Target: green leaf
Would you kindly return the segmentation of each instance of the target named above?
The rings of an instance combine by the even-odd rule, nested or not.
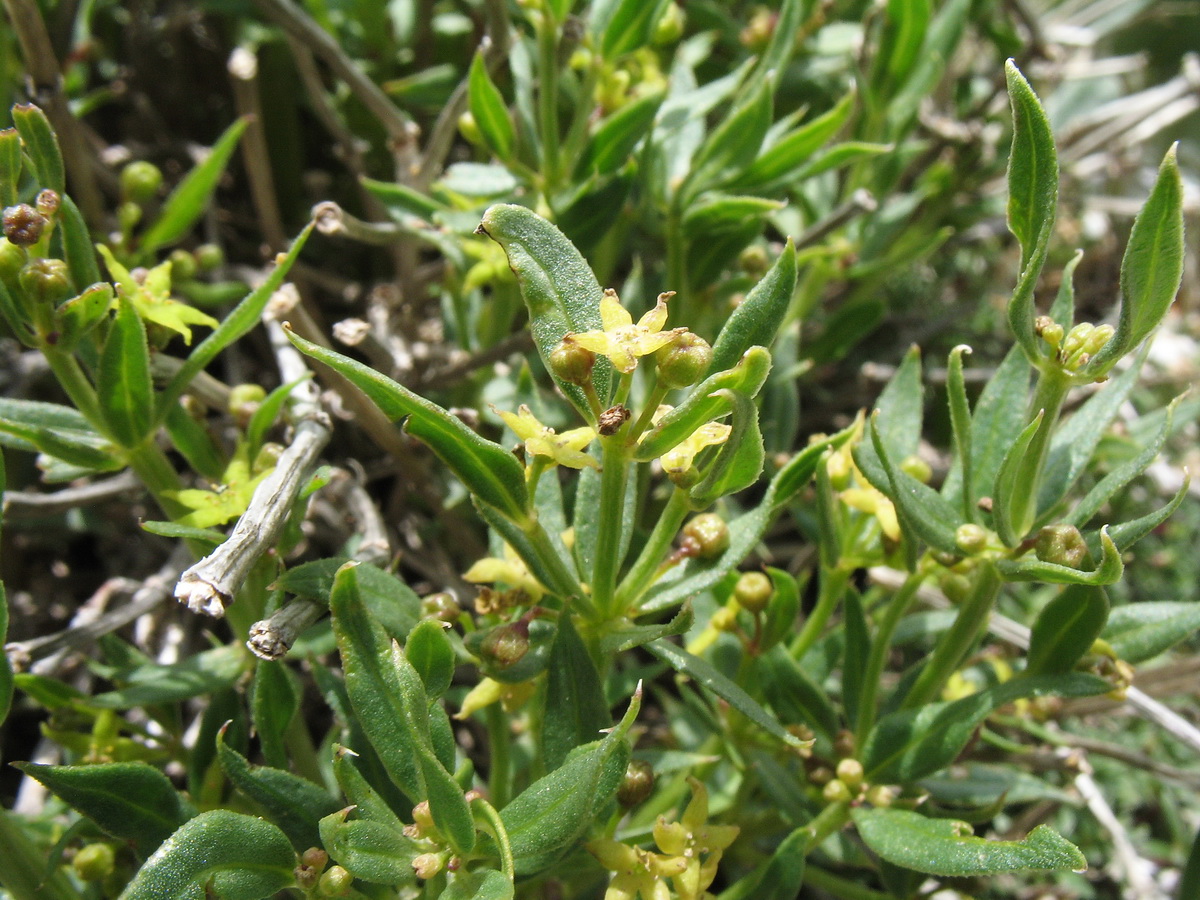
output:
[[[88,427],[84,430],[66,429],[11,420],[0,412],[0,443],[15,448],[39,452],[72,465],[96,471],[110,471],[121,468],[125,465],[117,447]]]
[[[302,250],[313,228],[311,222],[299,234],[282,260],[278,262],[265,281],[243,300],[221,323],[218,327],[193,350],[165,388],[160,392],[157,409],[157,417],[160,422],[197,375],[223,350],[241,338],[257,325],[268,302],[278,289]]]
[[[679,673],[690,677],[725,701],[748,719],[786,744],[795,745],[799,743],[795,737],[785,730],[776,718],[767,711],[738,685],[707,662],[666,640],[661,640],[645,645],[645,649]]]
[[[1112,609],[1102,635],[1120,658],[1135,664],[1154,658],[1200,630],[1200,603],[1193,601],[1150,601],[1134,603]]]
[[[1184,480],[1174,497],[1162,508],[1139,518],[1110,526],[1109,533],[1117,549],[1123,553],[1139,540],[1151,532],[1166,520],[1177,509],[1188,492],[1191,480],[1190,473],[1185,473]],[[1096,554],[1099,544],[1099,534],[1085,535],[1090,552]]]
[[[1179,881],[1177,897],[1181,899],[1200,894],[1200,829],[1198,829],[1196,837],[1193,843]]]
[[[262,754],[268,765],[278,769],[285,769],[289,766],[284,736],[300,708],[300,694],[287,668],[282,662],[261,660],[256,663],[250,703],[253,722],[259,738]]]
[[[489,76],[482,52],[477,50],[467,75],[469,109],[487,145],[499,159],[507,162],[512,160],[513,149],[515,141],[515,130],[502,95]]]
[[[920,54],[931,15],[931,0],[887,0],[886,17],[878,51],[875,55],[876,64],[872,79],[874,99],[880,102],[898,91],[920,59]]]
[[[450,686],[455,666],[455,656],[453,647],[440,621],[428,619],[419,623],[409,635],[404,647],[405,655],[420,677],[427,695],[431,700],[441,697]]]
[[[689,495],[695,505],[703,507],[723,496],[737,492],[755,483],[763,470],[765,451],[758,420],[758,410],[752,397],[739,392],[723,391],[729,397],[732,412],[730,437],[718,448],[717,455],[704,478],[691,489]]]
[[[6,653],[0,659],[0,726],[4,723],[9,712],[14,691],[14,673]],[[0,581],[0,646],[7,642],[9,611],[4,584]],[[0,451],[0,523],[2,523],[4,511],[4,493],[7,487],[4,455]]]
[[[766,653],[793,633],[800,610],[800,586],[795,578],[782,569],[767,567],[766,571],[772,582],[774,592],[764,618],[762,631],[758,641],[759,653]]]
[[[831,739],[836,736],[839,725],[838,713],[822,688],[810,678],[784,647],[780,646],[760,656],[757,667],[760,671],[760,681],[766,698],[781,721],[790,724],[804,723]]]
[[[641,687],[634,694],[627,712],[619,724],[603,739],[574,749],[560,767],[532,784],[501,810],[501,819],[508,834],[517,874],[532,875],[547,868],[578,844],[611,803],[624,776],[630,757],[627,735],[641,707]]]
[[[408,726],[404,713],[399,676],[391,660],[391,641],[381,626],[370,614],[359,587],[357,568],[349,563],[338,570],[330,597],[330,608],[348,694],[359,724],[379,756],[390,778],[415,804],[423,799],[415,746],[417,739]]]
[[[523,466],[507,449],[480,436],[457,417],[368,366],[303,339],[289,330],[288,338],[305,354],[329,366],[359,387],[389,419],[396,420],[407,417],[406,430],[429,446],[473,494],[511,519],[524,522],[528,517],[528,501]]]
[[[671,620],[663,624],[634,626],[609,632],[601,637],[599,643],[600,651],[603,656],[609,657],[662,638],[685,634],[694,624],[694,613],[690,603],[685,603]]]
[[[1171,305],[1181,284],[1184,262],[1184,229],[1182,205],[1182,183],[1176,159],[1177,143],[1168,150],[1160,167],[1156,182],[1149,198],[1136,218],[1122,261],[1120,280],[1122,297],[1116,334],[1087,367],[1087,371],[1098,375],[1106,371],[1129,350],[1135,347],[1157,327]]]
[[[991,496],[997,474],[1014,435],[1024,427],[1028,400],[1030,364],[1020,347],[1014,347],[999,365],[977,400],[972,415],[970,434],[972,457],[972,477],[968,484],[962,485],[960,472],[959,488],[967,495],[972,508],[982,496]]]
[[[702,240],[740,229],[748,225],[759,223],[769,214],[783,208],[785,202],[753,196],[734,195],[714,191],[704,193],[690,204],[683,218],[683,233],[690,240]]]
[[[610,61],[644,46],[648,43],[654,28],[666,7],[668,0],[615,0],[611,7],[612,12],[597,18],[593,25],[601,24],[599,47],[602,57]]]
[[[120,680],[127,681],[129,686],[93,696],[89,703],[105,708],[124,709],[162,703],[171,703],[214,692],[230,686],[240,678],[246,670],[247,656],[245,649],[235,644],[201,652],[179,663],[168,665],[149,664],[119,675]]]
[[[146,228],[139,241],[139,252],[143,258],[150,258],[155,251],[183,238],[203,213],[249,120],[242,117],[236,121],[219,137],[207,157],[187,174],[165,200],[158,218]]]
[[[342,810],[320,819],[320,832],[322,845],[332,859],[357,878],[372,883],[399,886],[416,884],[416,875],[411,861],[422,852],[423,848],[396,828],[366,819],[347,820],[348,810]]]
[[[311,782],[287,771],[267,766],[251,766],[243,756],[226,744],[223,727],[217,737],[218,758],[222,768],[232,784],[243,794],[261,807],[269,819],[283,831],[298,853],[319,844],[318,820],[332,813],[341,806],[326,790]]]
[[[1026,657],[1026,675],[1057,674],[1071,671],[1080,658],[1090,650],[1096,638],[1100,636],[1109,614],[1109,601],[1102,588],[1083,585],[1069,585],[1041,610],[1032,628],[1030,644]]]
[[[686,196],[692,196],[727,179],[730,174],[740,171],[751,163],[758,155],[771,124],[773,107],[772,85],[764,79],[744,102],[733,107],[729,113],[708,136],[697,152],[687,179]]]
[[[378,181],[367,177],[361,177],[360,184],[386,207],[393,218],[402,219],[406,216],[413,216],[431,223],[437,214],[446,211],[447,206],[426,194],[402,184]]]
[[[595,740],[602,729],[607,728],[611,722],[598,671],[573,624],[571,614],[565,610],[559,617],[559,627],[551,649],[547,677],[541,740],[542,761],[548,772],[560,767],[572,749]]]
[[[954,457],[959,466],[960,477],[963,484],[971,484],[973,471],[970,409],[963,376],[963,355],[972,351],[967,345],[959,345],[950,352],[947,369],[947,395],[951,425]],[[960,491],[961,514],[965,522],[974,522],[977,513],[968,491]],[[951,495],[950,491],[944,490],[944,494]]]
[[[65,172],[63,158],[53,129],[45,113],[37,105],[18,103],[11,108],[12,119],[24,145],[24,149],[33,168],[33,175],[39,188],[53,190],[61,196],[65,195]]]
[[[575,170],[576,177],[581,179],[591,174],[608,175],[614,173],[624,165],[643,138],[649,133],[665,95],[661,92],[656,92],[625,104],[600,122],[585,149]]]
[[[997,534],[1007,547],[1016,547],[1032,524],[1032,509],[1026,521],[1014,521],[1013,507],[1019,498],[1018,493],[1027,492],[1030,488],[1029,480],[1031,462],[1028,457],[1031,443],[1044,418],[1045,410],[1039,410],[1033,420],[1026,425],[1012,441],[997,473],[992,495],[993,503],[993,518]]]
[[[1056,584],[1099,586],[1114,584],[1121,578],[1124,568],[1121,552],[1109,535],[1107,526],[1100,531],[1101,562],[1090,572],[1063,565],[1028,558],[1017,560],[1001,559],[996,561],[996,568],[1006,582],[1037,581]]]
[[[60,304],[56,309],[54,315],[59,335],[56,347],[65,352],[72,352],[82,339],[106,317],[114,302],[114,293],[111,285],[106,283],[96,283],[85,289],[78,295]]]
[[[1059,175],[1055,145],[1048,120],[1039,100],[1013,61],[1006,62],[1006,76],[1014,123],[1014,131],[1008,166],[1009,198],[1007,212],[1010,231],[1017,237],[1022,249],[1021,276],[1008,307],[1008,318],[1015,337],[1031,360],[1038,359],[1040,352],[1034,330],[1034,288],[1047,254],[1056,212]]]
[[[732,407],[730,394],[754,397],[764,384],[770,369],[771,360],[769,352],[761,347],[750,347],[734,367],[711,375],[692,389],[684,401],[664,417],[644,435],[634,453],[634,459],[643,462],[660,457],[687,438],[699,427],[729,412]]]
[[[708,374],[717,373],[735,367],[752,346],[770,347],[786,316],[797,282],[797,265],[794,245],[790,238],[775,263],[725,322],[713,346],[713,355]]]
[[[923,873],[944,876],[973,876],[1026,871],[1084,871],[1087,866],[1085,858],[1076,847],[1048,826],[1040,825],[1023,841],[1000,841],[974,837],[972,827],[966,823],[949,819],[932,819],[913,811],[887,808],[858,807],[850,811],[858,832],[869,848],[887,862]]]
[[[77,206],[69,196],[62,196],[58,219],[60,233],[62,237],[64,257],[77,290],[81,291],[102,281],[102,276],[95,257],[94,246],[86,224]]]
[[[335,744],[333,748],[333,769],[334,775],[348,802],[355,807],[357,815],[367,820],[391,827],[394,831],[402,831],[404,824],[392,808],[362,773],[354,761],[359,755],[345,747]]]
[[[18,201],[18,190],[22,166],[20,133],[14,128],[0,129],[0,208],[15,205]]]
[[[116,316],[111,325],[101,358],[97,384],[97,392],[106,426],[114,438],[126,448],[135,448],[147,437],[153,424],[153,386],[150,375],[149,352],[144,325],[131,303],[119,298]]]
[[[1018,677],[956,701],[933,703],[919,708],[894,712],[880,719],[871,733],[861,753],[867,779],[874,783],[908,784],[939,771],[952,763],[974,735],[975,729],[998,707],[1022,698],[1052,695],[1067,697],[1091,696],[1108,692],[1112,686],[1096,676],[1080,673],[1046,675],[1028,678]]]
[[[731,187],[744,189],[752,187],[763,190],[780,182],[789,179],[828,141],[846,124],[855,106],[856,94],[852,89],[831,109],[802,126],[795,129],[761,152],[756,160],[732,181]]]
[[[860,703],[863,692],[863,675],[867,671],[871,645],[869,630],[861,596],[855,589],[845,591],[843,599],[843,619],[846,638],[843,665],[843,702],[847,721],[852,728],[856,728],[861,710]]]
[[[355,569],[359,593],[371,614],[391,637],[403,639],[421,619],[421,600],[407,584],[397,577],[371,564],[363,563]],[[336,574],[343,565],[351,560],[347,557],[334,557],[301,564],[289,569],[277,579],[271,587],[329,605]]]
[[[208,885],[221,900],[262,900],[293,884],[296,856],[285,835],[274,825],[258,818],[218,809],[203,813],[189,820],[166,841],[138,872],[120,896],[120,900],[205,900]]]
[[[512,880],[499,871],[488,869],[457,873],[452,882],[440,895],[439,900],[511,900],[514,896],[514,888]]]
[[[196,814],[194,807],[158,769],[141,762],[121,762],[90,765],[44,765],[33,763],[13,763],[23,773],[43,784],[74,809],[94,822],[106,833],[116,838],[133,842],[141,858],[146,858],[181,825]]]
[[[593,272],[574,245],[551,223],[526,208],[513,205],[494,205],[484,213],[480,230],[501,245],[515,274],[528,310],[533,338],[544,363],[550,370],[549,357],[567,333],[603,330],[599,309],[602,292]],[[596,392],[603,402],[608,396],[611,364],[601,357],[592,372]],[[582,413],[589,409],[587,401],[579,387],[556,379],[556,383]]]
[[[802,885],[807,853],[811,832],[805,828],[797,828],[780,843],[765,866],[761,866],[718,895],[717,900],[794,900],[799,894]]]
[[[861,160],[894,152],[896,148],[891,144],[855,141],[846,141],[835,145],[793,173],[788,183],[797,184],[829,171],[846,166]],[[931,239],[925,238],[926,243],[936,246]]]

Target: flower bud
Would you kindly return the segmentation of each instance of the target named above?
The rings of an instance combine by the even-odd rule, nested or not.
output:
[[[1082,343],[1082,348],[1083,352],[1089,355],[1094,355],[1100,351],[1109,341],[1115,333],[1115,327],[1109,324],[1103,324],[1098,326],[1086,337]]]
[[[582,386],[590,383],[596,358],[595,353],[577,344],[567,335],[550,355],[549,362],[552,373],[561,380],[567,383]]]
[[[122,235],[129,235],[142,219],[142,207],[135,203],[131,202],[124,202],[118,206],[117,213],[117,218],[120,231]]]
[[[834,752],[839,759],[853,757],[856,753],[856,741],[854,733],[847,729],[841,729],[835,737],[833,743],[833,748]]]
[[[737,628],[737,617],[735,611],[728,607],[721,607],[714,612],[710,620],[710,625],[715,631],[722,632],[731,632]]]
[[[817,786],[822,786],[831,782],[834,778],[834,774],[832,770],[824,765],[815,765],[808,769],[808,778],[809,782]],[[812,758],[808,761],[811,762]]]
[[[318,892],[322,897],[337,897],[346,896],[350,891],[354,879],[350,872],[339,865],[334,865],[322,874],[319,881]]]
[[[643,760],[631,760],[627,766],[626,772],[618,789],[617,798],[622,809],[628,810],[646,800],[654,789],[655,779],[652,767],[649,763]]]
[[[14,245],[25,247],[35,244],[41,237],[47,222],[46,218],[30,205],[22,203],[3,209],[3,233],[5,238]]]
[[[729,547],[730,539],[728,526],[717,513],[705,513],[692,518],[683,529],[684,538],[691,538],[696,544],[699,556],[704,559],[711,559],[720,555]]]
[[[873,806],[885,808],[889,807],[893,804],[897,793],[894,787],[886,785],[873,785],[866,790],[865,799]]]
[[[411,814],[415,824],[423,835],[435,833],[436,829],[432,816],[430,806],[428,801],[421,801],[413,807]]]
[[[863,784],[864,772],[861,762],[852,758],[840,760],[836,768],[836,777],[852,791],[856,790]]]
[[[56,259],[39,259],[31,260],[18,274],[19,283],[26,296],[35,302],[50,304],[54,304],[66,297],[71,291],[71,283],[68,267],[64,261]]]
[[[57,213],[61,205],[61,198],[57,191],[50,189],[43,189],[37,195],[35,199],[35,206],[38,213],[48,220],[54,217]]]
[[[734,596],[740,606],[751,613],[761,613],[766,609],[774,593],[773,585],[769,577],[761,572],[747,572],[740,575],[734,589]]]
[[[685,17],[683,11],[677,3],[670,3],[655,25],[652,35],[652,41],[655,46],[663,46],[672,44],[682,36],[685,23]]]
[[[699,381],[711,364],[713,356],[712,348],[704,339],[690,332],[685,331],[677,336],[675,340],[658,351],[656,357],[659,378],[671,388],[679,388],[689,386]]]
[[[225,259],[222,249],[214,244],[203,244],[197,248],[194,254],[196,262],[200,272],[208,272],[216,269],[224,265]]]
[[[66,351],[70,350],[103,319],[112,305],[114,294],[111,284],[101,282],[90,286],[77,296],[60,304],[55,311],[55,325],[59,335],[58,347]]]
[[[274,442],[268,442],[261,447],[253,460],[251,469],[254,475],[273,468],[277,465],[285,450],[281,444]]]
[[[411,864],[417,877],[423,880],[427,880],[438,874],[444,867],[445,863],[443,854],[435,853],[424,853],[414,857]]]
[[[190,252],[179,247],[170,254],[171,270],[172,279],[176,281],[187,281],[193,279],[198,271],[195,256]]]
[[[1064,332],[1063,326],[1048,316],[1038,316],[1034,324],[1035,333],[1053,350],[1057,350],[1063,340]]]
[[[328,861],[328,853],[324,850],[318,847],[311,847],[302,853],[301,860],[302,864],[318,869],[323,869]]]
[[[115,869],[115,855],[112,845],[105,843],[94,843],[82,847],[75,855],[72,864],[76,874],[82,880],[86,882],[98,882],[108,877]]]
[[[457,124],[459,132],[464,139],[471,145],[479,147],[486,147],[486,142],[478,125],[473,115],[470,111],[465,111],[459,116]]]
[[[1068,359],[1083,350],[1083,345],[1096,327],[1090,323],[1084,322],[1075,325],[1067,334],[1063,341],[1062,348],[1062,355],[1064,359]]]
[[[742,31],[740,35],[740,42],[753,53],[758,53],[766,49],[772,38],[778,21],[778,14],[765,8],[759,8],[751,18],[749,23]]]
[[[126,165],[121,172],[120,177],[121,194],[124,199],[139,204],[143,204],[153,200],[163,182],[163,175],[160,169],[153,164],[145,161],[135,161]]]
[[[1036,536],[1034,548],[1037,558],[1042,561],[1075,568],[1079,568],[1087,558],[1088,550],[1084,538],[1075,526],[1063,523],[1043,527]]]
[[[839,779],[835,778],[826,784],[822,790],[822,795],[825,800],[830,803],[845,803],[850,801],[853,796],[850,788],[843,782]]]
[[[423,597],[421,601],[422,618],[433,619],[444,622],[456,622],[461,613],[461,608],[454,596],[447,592],[438,592]]]
[[[237,384],[231,389],[227,406],[229,412],[240,428],[245,429],[267,395],[265,389],[260,385],[249,383]]]
[[[928,484],[932,478],[932,469],[926,461],[915,455],[910,455],[900,462],[900,469],[908,474],[923,484]]]
[[[966,523],[957,528],[955,534],[955,544],[965,555],[973,555],[980,552],[986,548],[988,541],[988,531],[977,524]]]

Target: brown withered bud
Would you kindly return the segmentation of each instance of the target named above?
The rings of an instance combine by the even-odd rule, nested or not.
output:
[[[646,760],[631,760],[628,765],[626,772],[618,789],[617,798],[621,808],[627,810],[642,803],[650,794],[654,788],[655,778],[652,767]]]
[[[421,601],[422,617],[434,619],[445,622],[456,622],[461,612],[461,608],[456,599],[449,592],[438,592],[423,597]]]
[[[46,218],[30,205],[22,203],[5,208],[3,212],[3,235],[13,244],[19,246],[30,246],[36,243],[41,237],[47,222]]]
[[[61,198],[57,191],[50,189],[44,189],[38,193],[35,199],[35,206],[38,213],[47,219],[53,217],[59,210],[61,203]]]
[[[990,496],[983,496],[977,502],[977,508],[984,512],[992,512],[994,501]]]
[[[604,411],[600,416],[598,422],[599,435],[610,436],[616,433],[631,416],[631,412],[625,407],[621,405],[616,405]]]

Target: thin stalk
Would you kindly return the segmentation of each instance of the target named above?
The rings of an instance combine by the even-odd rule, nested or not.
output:
[[[938,696],[950,677],[957,669],[986,627],[992,607],[999,593],[1001,581],[994,565],[988,561],[982,561],[972,591],[963,603],[951,628],[944,633],[903,702],[902,708],[909,709],[924,705]]]
[[[790,647],[791,654],[795,660],[801,659],[819,638],[838,602],[843,596],[849,581],[850,572],[839,568],[832,569],[823,567],[821,571],[817,604],[805,623],[800,633]]]
[[[632,567],[626,575],[617,590],[615,604],[617,608],[626,609],[636,604],[641,597],[653,584],[658,568],[690,509],[687,491],[675,486],[652,531]]]
[[[500,703],[494,703],[486,707],[486,720],[490,768],[488,782],[491,801],[495,807],[503,808],[509,802],[511,785],[511,766],[510,745],[511,737],[510,722]]]
[[[832,874],[822,869],[810,866],[806,866],[803,877],[803,884],[816,888],[842,900],[888,900],[892,895],[879,892]]]
[[[538,560],[553,573],[555,584],[547,586],[572,598],[572,602],[585,616],[594,617],[598,608],[579,587],[579,579],[569,568],[551,541],[545,529],[535,517],[531,517],[530,521],[522,525],[522,530],[528,539]]]
[[[858,707],[859,712],[856,733],[856,746],[863,746],[874,723],[877,691],[892,637],[899,622],[911,605],[925,576],[919,568],[917,572],[910,573],[901,587],[892,598],[879,623],[871,646]]]
[[[828,805],[804,828],[809,837],[808,848],[809,852],[816,849],[825,839],[842,828],[850,819],[850,804],[846,802],[836,802]]]
[[[579,89],[575,112],[563,143],[563,157],[567,160],[577,160],[582,153],[587,136],[588,126],[595,108],[592,99],[601,70],[601,60],[597,56],[592,59],[585,73],[583,81]]]
[[[646,400],[643,410],[634,424],[627,434],[626,440],[628,444],[635,445],[642,434],[651,424],[652,418],[658,407],[671,389],[661,378],[656,378],[654,386]]]
[[[1070,377],[1057,368],[1048,367],[1041,372],[1030,408],[1030,417],[1036,416],[1039,411],[1044,411],[1043,418],[1027,449],[1023,476],[1018,483],[1025,488],[1013,498],[1011,519],[1014,529],[1019,536],[1023,536],[1031,525],[1035,516],[1038,491],[1051,437],[1057,425],[1070,384]]]
[[[558,117],[558,28],[549,13],[543,11],[537,26],[539,82],[538,106],[542,155],[542,173],[544,177],[544,192],[547,198],[557,189],[560,175],[560,141]]]
[[[606,619],[614,619],[620,615],[621,609],[614,601],[614,589],[617,573],[620,567],[619,551],[628,469],[628,452],[620,436],[601,438],[603,448],[598,533],[592,583],[592,599],[601,615]]]
[[[75,357],[47,346],[42,346],[43,354],[59,383],[75,406],[93,426],[102,432],[106,432],[98,398],[95,390]]]

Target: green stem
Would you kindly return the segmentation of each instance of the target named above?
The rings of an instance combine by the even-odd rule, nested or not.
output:
[[[588,134],[588,126],[595,107],[592,100],[602,67],[602,62],[598,56],[594,56],[585,73],[583,82],[580,86],[574,115],[563,143],[563,157],[567,160],[577,160],[582,153]]]
[[[571,598],[581,612],[590,618],[595,616],[596,608],[579,586],[579,580],[575,573],[569,568],[542,525],[536,518],[531,518],[529,522],[521,526],[538,560],[552,572],[554,577],[554,584],[547,585],[552,591]]]
[[[509,720],[499,703],[492,703],[486,709],[486,720],[488,736],[490,769],[488,781],[492,804],[502,809],[509,801],[511,782],[511,766],[510,747],[511,733]]]
[[[165,496],[166,492],[178,490],[183,487],[178,474],[164,453],[151,438],[136,447],[126,451],[126,457],[130,466],[155,499],[158,505],[169,518],[173,520],[187,514],[191,510],[177,501]]]
[[[903,702],[902,708],[909,709],[927,704],[939,695],[948,680],[964,660],[988,622],[990,612],[1001,587],[1001,581],[994,565],[985,559],[980,564],[972,590],[961,606],[953,624],[942,636]]]
[[[790,652],[794,659],[800,660],[816,642],[845,591],[850,575],[848,571],[838,568],[831,569],[822,567],[820,574],[820,580],[817,604],[805,623],[800,633],[790,647]]]
[[[632,567],[621,582],[616,594],[615,606],[620,609],[633,607],[653,584],[659,567],[690,509],[687,491],[675,486],[652,531]]]
[[[858,719],[856,731],[856,746],[862,747],[874,723],[877,692],[893,634],[900,620],[910,607],[920,585],[924,580],[926,574],[920,568],[915,572],[910,574],[889,603],[879,623],[871,645],[858,708]]]
[[[544,192],[547,198],[558,188],[560,155],[559,128],[557,111],[558,105],[558,28],[548,12],[543,11],[537,27],[539,82],[539,113],[542,154],[542,174],[544,178]]]
[[[1057,425],[1070,385],[1070,378],[1059,369],[1048,367],[1040,373],[1030,409],[1030,418],[1035,417],[1040,410],[1045,412],[1026,452],[1022,476],[1018,482],[1020,490],[1013,498],[1011,505],[1011,519],[1013,527],[1018,536],[1023,536],[1031,526],[1036,515],[1037,498],[1044,466],[1052,435]]]
[[[47,346],[42,348],[44,356],[60,384],[72,402],[94,428],[104,434],[108,433],[97,395],[95,390],[75,357]]]
[[[850,820],[850,804],[846,802],[834,802],[825,807],[805,828],[809,835],[808,852],[815,850],[828,837],[839,830]]]
[[[592,600],[605,620],[617,618],[623,609],[614,602],[614,588],[620,564],[619,553],[628,469],[628,451],[621,436],[601,438],[603,448],[601,482],[598,516],[598,531],[592,582]]]
[[[825,892],[842,900],[890,900],[892,895],[879,892],[832,874],[824,870],[810,866],[806,866],[803,878],[804,884]]]
[[[626,436],[626,442],[631,446],[636,445],[643,432],[648,428],[658,407],[666,396],[670,389],[661,378],[656,378],[654,386],[646,400],[644,407],[638,418]]]

